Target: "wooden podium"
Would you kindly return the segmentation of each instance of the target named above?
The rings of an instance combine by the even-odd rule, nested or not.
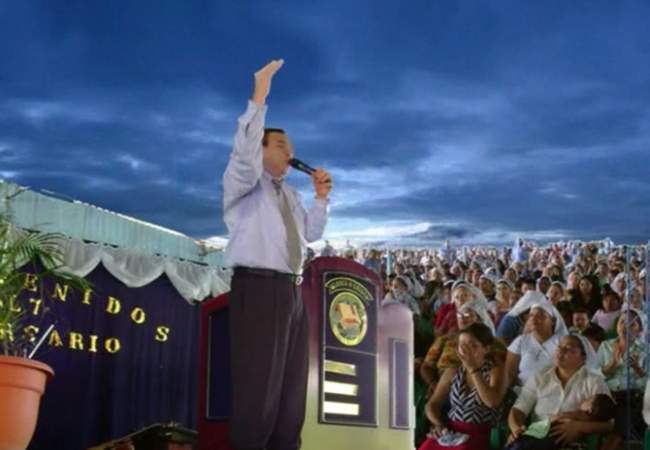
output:
[[[305,273],[302,292],[310,323],[310,363],[306,415],[302,436],[302,447],[308,450],[413,449],[413,322],[411,312],[405,306],[394,304],[381,308],[381,281],[375,273],[352,261],[340,258],[317,258]],[[228,300],[226,294],[204,303],[202,307],[201,353],[199,415],[199,450],[229,450],[228,420],[230,408],[230,356],[229,347]]]

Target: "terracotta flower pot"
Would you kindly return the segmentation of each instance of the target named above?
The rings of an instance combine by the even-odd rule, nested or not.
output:
[[[26,449],[35,431],[41,396],[44,392],[46,381],[54,376],[52,368],[40,362],[23,358],[4,356],[0,356],[0,450],[22,450]]]

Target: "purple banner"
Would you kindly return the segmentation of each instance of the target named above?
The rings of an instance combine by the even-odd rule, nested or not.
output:
[[[197,414],[200,308],[189,304],[177,292],[165,275],[143,288],[128,288],[100,266],[86,278],[94,285],[93,292],[79,293],[60,285],[52,285],[50,298],[41,299],[33,283],[27,283],[28,313],[41,333],[52,322],[56,327],[35,358],[52,366],[56,377],[48,383],[42,402],[35,436],[29,448],[33,450],[59,449],[82,450],[126,435],[153,423],[178,423],[188,428],[196,429]],[[43,311],[47,312],[44,320],[37,319]]]

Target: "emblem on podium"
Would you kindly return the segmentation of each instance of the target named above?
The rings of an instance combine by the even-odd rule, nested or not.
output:
[[[323,346],[324,350],[321,354],[320,411],[320,423],[324,423],[351,426],[378,426],[377,397],[377,310],[378,287],[372,281],[353,273],[328,271],[323,274],[323,313],[322,318]]]
[[[362,342],[366,334],[368,327],[368,323],[366,309],[360,298],[352,292],[344,292],[337,295],[332,302],[329,311],[329,322],[334,335],[341,344],[348,346],[355,346]]]

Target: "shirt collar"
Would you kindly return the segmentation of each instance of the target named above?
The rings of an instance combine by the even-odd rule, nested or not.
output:
[[[263,170],[262,175],[262,179],[269,183],[270,184],[273,180],[273,178],[270,173],[265,170]]]
[[[565,388],[575,380],[582,378],[585,373],[587,369],[585,364],[583,364],[571,377],[566,383]],[[557,383],[562,384],[557,374],[555,365],[553,363],[549,369],[550,375]]]
[[[266,171],[263,171],[262,175],[262,179],[269,187],[273,188],[276,193],[279,193],[282,188],[284,184],[284,179],[276,180]]]

